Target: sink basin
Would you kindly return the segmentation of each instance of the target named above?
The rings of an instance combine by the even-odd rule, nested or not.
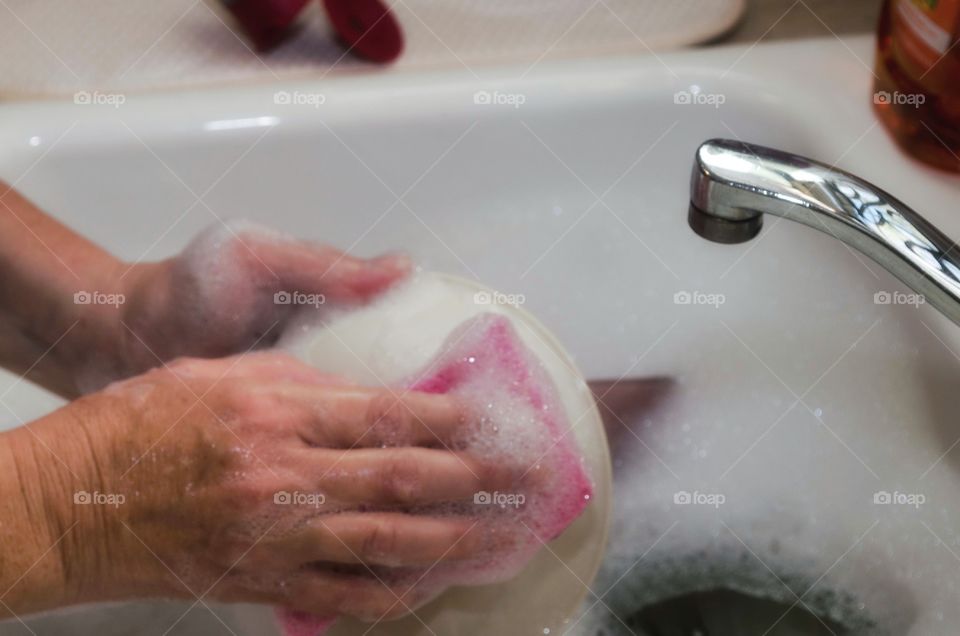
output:
[[[610,427],[615,464],[615,526],[602,572],[566,634],[631,634],[631,618],[657,603],[710,590],[740,593],[804,611],[853,633],[948,634],[959,623],[960,519],[959,335],[956,329],[879,267],[824,234],[773,219],[749,245],[729,246],[706,243],[686,227],[687,185],[694,149],[709,137],[739,138],[827,161],[876,183],[958,238],[960,183],[903,158],[870,113],[872,40],[864,37],[696,50],[653,56],[416,74],[393,73],[203,92],[127,96],[122,104],[41,103],[0,105],[0,174],[67,223],[127,259],[156,259],[175,253],[203,226],[243,217],[366,255],[402,247],[429,268],[478,279],[509,294],[523,294],[527,307],[561,339],[588,377],[657,376],[671,379],[655,405]],[[167,634],[265,633],[250,608],[216,605],[164,604],[81,609],[26,620],[38,634],[130,633],[130,625],[174,624]],[[58,403],[44,392],[4,374],[0,389],[10,427],[42,414]],[[23,624],[7,622],[0,633],[25,633]]]

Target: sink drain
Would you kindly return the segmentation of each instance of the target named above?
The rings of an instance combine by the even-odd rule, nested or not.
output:
[[[842,636],[848,633],[835,624],[810,612],[799,603],[795,605],[764,599],[729,590],[716,590],[686,594],[653,604],[624,619],[624,623],[638,636]]]

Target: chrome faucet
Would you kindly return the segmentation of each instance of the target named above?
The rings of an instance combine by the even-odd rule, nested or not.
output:
[[[853,175],[805,158],[762,146],[724,139],[713,139],[702,144],[696,152],[690,187],[689,225],[699,235],[716,243],[742,243],[754,238],[761,229],[763,212],[793,220],[829,234],[869,257],[902,281],[956,324],[960,326],[960,261],[955,252],[956,243],[911,209],[884,191]]]

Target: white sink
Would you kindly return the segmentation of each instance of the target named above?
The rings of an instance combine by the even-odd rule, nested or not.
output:
[[[128,259],[165,257],[210,223],[241,216],[364,254],[406,248],[427,267],[476,278],[526,299],[527,306],[555,331],[590,377],[667,376],[674,379],[671,392],[614,437],[617,471],[616,525],[606,565],[582,620],[568,626],[571,634],[595,634],[600,622],[614,635],[640,606],[707,586],[748,590],[821,613],[864,633],[953,634],[960,621],[960,451],[952,447],[960,437],[960,338],[956,329],[927,306],[874,304],[875,293],[908,291],[884,271],[825,235],[770,217],[758,240],[739,246],[712,245],[687,228],[687,184],[694,148],[707,137],[732,137],[809,155],[872,180],[928,217],[949,235],[960,238],[959,182],[902,158],[871,114],[872,39],[829,39],[742,48],[712,48],[640,58],[545,64],[533,68],[414,74],[396,73],[209,92],[129,96],[119,108],[68,103],[11,104],[0,107],[0,174],[68,224]],[[188,607],[176,604],[77,610],[27,621],[37,633],[87,634],[130,633],[132,624],[151,625],[141,633],[160,633]],[[6,375],[0,382],[9,427],[53,408],[57,400]],[[200,605],[169,634],[229,633]],[[922,506],[874,504],[877,492],[924,495]],[[235,608],[212,606],[236,633],[254,633]],[[702,301],[721,293],[723,304],[676,304],[675,294],[685,292]],[[682,490],[702,501],[726,498],[720,506],[673,503]],[[698,103],[676,104],[675,94],[699,85]],[[275,104],[277,90],[309,105]],[[20,623],[7,623],[0,634],[26,632]]]

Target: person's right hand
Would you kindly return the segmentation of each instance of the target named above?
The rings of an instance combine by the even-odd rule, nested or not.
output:
[[[37,461],[51,541],[69,528],[59,545],[65,593],[60,603],[158,596],[269,603],[321,615],[350,615],[369,620],[396,617],[420,606],[434,593],[375,576],[380,567],[408,566],[411,572],[424,571],[439,560],[474,558],[492,548],[483,522],[463,516],[430,516],[400,512],[424,504],[473,498],[474,493],[515,487],[522,471],[502,464],[488,465],[447,446],[470,417],[451,397],[358,387],[340,382],[282,353],[264,352],[216,360],[183,359],[80,399],[25,429],[15,429],[22,456],[46,457],[50,449],[61,461]]]

